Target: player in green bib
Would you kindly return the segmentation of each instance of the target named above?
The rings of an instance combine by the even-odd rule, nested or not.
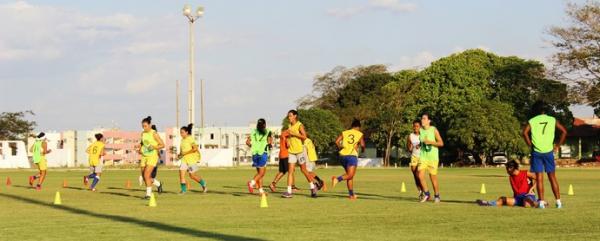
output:
[[[37,135],[36,139],[30,150],[33,155],[33,163],[38,167],[39,173],[36,175],[29,177],[29,185],[33,187],[33,184],[36,179],[38,179],[38,182],[36,186],[36,190],[41,190],[41,186],[46,178],[47,170],[47,164],[46,155],[52,151],[47,147],[47,142],[45,137],[45,133],[41,132],[41,133]]]
[[[253,162],[252,166],[255,167],[257,172],[254,176],[252,180],[247,183],[249,192],[253,193],[255,187],[258,187],[260,196],[261,195],[265,194],[263,187],[263,178],[265,174],[266,170],[266,166],[268,161],[268,154],[271,147],[272,147],[273,141],[271,132],[266,127],[266,121],[262,118],[257,121],[256,129],[253,130],[251,134],[247,139],[246,144],[251,148],[252,154],[252,158]]]
[[[434,191],[434,202],[437,203],[441,202],[440,196],[438,178],[437,179],[439,160],[439,148],[443,147],[444,143],[439,132],[435,126],[431,126],[431,122],[429,114],[426,113],[421,116],[421,123],[422,127],[419,131],[419,138],[421,145],[418,166],[419,182],[424,193],[420,201],[423,202],[430,200],[430,195],[425,178],[425,171],[429,172],[430,179],[432,183]]]
[[[547,173],[556,201],[556,208],[562,208],[559,186],[555,173],[555,167],[554,152],[558,152],[559,148],[565,142],[567,134],[566,128],[553,117],[546,114],[546,103],[539,101],[533,105],[532,111],[536,116],[530,119],[523,131],[524,138],[527,144],[533,149],[531,155],[531,164],[530,171],[536,174],[537,184],[537,190],[539,197],[539,208],[545,208],[546,204],[544,200],[544,191],[543,172]],[[561,132],[559,143],[554,144],[556,128]]]

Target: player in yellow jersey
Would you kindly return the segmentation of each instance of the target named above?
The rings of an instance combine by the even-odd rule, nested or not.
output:
[[[89,179],[93,179],[92,184],[89,189],[96,192],[96,186],[100,180],[103,165],[101,157],[105,155],[105,151],[104,149],[105,145],[103,135],[99,133],[95,134],[96,141],[89,146],[86,151],[89,157],[89,162],[90,174],[83,177],[84,181],[84,185],[88,186]]]
[[[146,188],[146,194],[144,198],[149,199],[152,193],[152,188],[153,182],[151,177],[151,173],[158,163],[158,150],[164,148],[164,143],[156,131],[152,129],[152,118],[149,116],[142,120],[142,124],[143,132],[141,133],[142,143],[139,149],[139,153],[142,155],[140,163]]]
[[[316,197],[317,188],[314,183],[314,179],[309,173],[306,167],[307,163],[307,157],[304,152],[304,141],[308,138],[303,124],[298,119],[298,112],[295,110],[288,111],[289,129],[288,127],[289,136],[287,140],[288,144],[288,154],[289,152],[288,161],[289,164],[288,169],[288,182],[287,191],[281,197],[288,198],[292,198],[292,187],[294,183],[294,174],[295,166],[297,163],[309,183],[309,186],[311,190],[311,197]]]
[[[185,194],[187,192],[187,188],[185,174],[186,170],[188,173],[190,178],[196,182],[199,183],[202,188],[204,193],[208,191],[205,180],[200,176],[194,175],[199,169],[199,163],[201,159],[199,150],[194,138],[191,134],[192,132],[193,124],[189,124],[180,128],[180,134],[182,138],[180,146],[180,153],[178,157],[181,161],[179,172],[181,194]]]
[[[39,173],[38,175],[30,176],[29,181],[30,186],[33,186],[35,179],[38,179],[38,183],[36,186],[36,190],[40,191],[43,183],[46,177],[47,171],[47,163],[46,154],[48,154],[52,151],[47,147],[47,141],[45,137],[45,133],[42,132],[38,134],[36,139],[30,150],[33,155],[33,163],[38,167]]]
[[[338,148],[342,164],[345,170],[345,174],[337,177],[333,176],[332,179],[332,190],[340,181],[346,180],[350,199],[353,200],[357,198],[357,194],[354,194],[353,185],[353,180],[358,163],[358,147],[361,146],[361,152],[364,152],[366,147],[362,132],[360,131],[361,127],[361,122],[356,119],[352,122],[351,129],[342,132],[342,134],[337,138],[335,142]]]

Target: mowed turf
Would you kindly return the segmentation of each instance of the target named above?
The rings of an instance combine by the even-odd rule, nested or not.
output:
[[[360,199],[352,201],[347,198],[345,183],[340,183],[335,189],[320,193],[320,197],[316,199],[309,198],[305,178],[298,176],[297,186],[303,190],[291,199],[282,199],[279,192],[268,195],[269,208],[259,208],[259,196],[247,194],[246,181],[255,173],[251,168],[234,169],[204,169],[199,172],[207,179],[210,191],[202,194],[198,185],[194,185],[191,192],[183,196],[176,194],[179,190],[177,172],[173,170],[159,170],[159,179],[165,182],[166,193],[157,196],[158,207],[147,207],[147,201],[141,199],[145,192],[137,184],[138,170],[106,170],[96,193],[84,190],[81,179],[86,170],[49,170],[48,179],[42,191],[31,190],[27,183],[27,175],[35,174],[35,170],[22,170],[0,171],[0,180],[12,179],[12,186],[0,185],[0,240],[194,240],[198,239],[221,240],[478,240],[596,240],[600,239],[600,169],[558,169],[564,208],[556,210],[548,182],[546,193],[551,207],[544,210],[535,209],[479,207],[472,202],[478,198],[493,199],[501,195],[510,195],[511,191],[504,168],[474,169],[440,169],[440,179],[442,203],[417,203],[413,181],[407,168],[373,169],[358,169],[354,187]],[[331,176],[342,173],[342,167],[329,167],[316,172],[329,181]],[[63,205],[57,206],[52,204],[56,190],[61,192]],[[269,184],[277,170],[270,166],[265,181]],[[569,184],[575,187],[575,196],[566,196]],[[488,194],[478,194],[482,183],[486,184]],[[400,193],[402,181],[406,183],[408,192]],[[132,181],[132,189],[126,189],[127,179]],[[279,190],[283,192],[285,183],[281,181]],[[67,188],[61,187],[65,178],[68,184]]]

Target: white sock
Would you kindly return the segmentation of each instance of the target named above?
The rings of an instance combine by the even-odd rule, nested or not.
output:
[[[292,192],[292,187],[291,186],[287,186],[287,192],[291,194]]]
[[[140,187],[143,183],[143,177],[141,176],[139,176],[138,180],[139,182]]]
[[[147,187],[146,190],[146,196],[150,196],[152,193],[152,187]]]
[[[252,186],[255,186],[256,182],[255,180],[251,180],[250,183]]]
[[[312,182],[309,183],[310,189],[315,189],[315,184]]]
[[[160,186],[160,182],[156,179],[154,179],[153,184],[154,185],[158,187]]]
[[[260,194],[264,193],[264,191],[262,187],[260,189],[259,187],[259,192]]]

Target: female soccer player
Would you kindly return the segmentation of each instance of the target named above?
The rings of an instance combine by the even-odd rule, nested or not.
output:
[[[87,186],[89,182],[89,179],[93,179],[92,184],[89,189],[96,192],[96,186],[100,180],[100,178],[102,171],[103,164],[100,159],[106,154],[104,149],[105,145],[103,135],[99,133],[95,134],[96,141],[89,146],[86,151],[89,157],[89,162],[90,174],[84,177],[84,185]]]
[[[146,193],[145,198],[149,199],[152,193],[152,188],[153,182],[151,177],[151,173],[158,163],[158,150],[164,148],[164,143],[156,131],[152,129],[151,122],[152,118],[149,116],[142,120],[142,125],[143,131],[141,134],[142,144],[139,151],[142,155],[140,164],[146,186]]]
[[[419,178],[424,194],[419,202],[425,202],[430,200],[430,195],[425,178],[425,171],[428,170],[435,194],[434,202],[438,203],[440,202],[439,187],[437,176],[438,172],[439,157],[438,148],[445,146],[439,132],[434,126],[431,126],[431,122],[429,114],[426,113],[421,116],[421,123],[422,127],[420,130],[419,138],[421,143],[420,152],[420,158],[418,166]]]
[[[280,180],[288,171],[288,158],[289,156],[287,144],[287,139],[290,133],[286,130],[282,130],[279,141],[280,148],[279,157],[279,170],[275,177],[273,181],[269,186],[271,192],[275,192],[276,190],[276,185]]]
[[[519,164],[513,160],[506,163],[506,170],[509,176],[509,180],[513,191],[513,198],[503,196],[494,201],[476,200],[477,203],[482,206],[510,206],[533,207],[539,206],[539,203],[535,201],[536,197],[532,190],[535,188],[536,175],[525,170],[519,170]]]
[[[332,190],[340,181],[346,180],[350,199],[353,200],[357,199],[357,195],[354,193],[353,186],[353,178],[355,174],[358,161],[358,144],[361,148],[361,152],[364,152],[365,148],[365,143],[363,137],[363,133],[360,131],[361,127],[360,121],[355,119],[352,123],[351,129],[342,132],[342,133],[336,140],[336,144],[338,148],[342,164],[345,170],[345,174],[337,177],[333,176],[332,179]]]
[[[418,165],[420,153],[420,144],[421,144],[419,139],[420,131],[421,126],[420,121],[413,121],[413,133],[410,134],[407,139],[407,149],[411,154],[410,168],[414,178],[417,189],[419,192],[419,197],[418,195],[419,200],[422,198],[423,192],[421,188],[418,171]]]
[[[302,123],[298,119],[298,112],[295,110],[290,110],[288,113],[289,126],[288,130],[289,134],[288,143],[288,151],[289,155],[288,160],[289,165],[288,168],[288,182],[287,191],[281,196],[285,198],[292,198],[292,187],[294,183],[294,177],[295,165],[298,163],[309,184],[312,197],[316,197],[317,189],[312,176],[311,176],[306,168],[307,160],[307,156],[305,155],[303,142],[307,139],[307,134]]]
[[[45,138],[45,133],[41,132],[37,136],[36,140],[30,150],[33,154],[33,163],[38,167],[39,173],[38,175],[30,176],[29,181],[30,186],[33,186],[35,179],[38,179],[38,183],[36,186],[36,190],[41,191],[41,186],[45,180],[47,172],[47,165],[46,154],[50,154],[51,150],[47,148],[47,142]]]
[[[207,192],[206,181],[201,177],[194,174],[200,169],[198,163],[200,162],[201,156],[199,152],[198,145],[192,135],[190,135],[192,132],[193,124],[189,124],[189,125],[181,127],[180,132],[182,139],[180,145],[181,151],[179,155],[179,159],[181,160],[181,163],[179,171],[179,175],[181,190],[181,194],[185,194],[187,191],[185,172],[187,171],[191,179],[200,184],[203,190],[203,192]]]
[[[254,129],[249,137],[247,138],[246,143],[251,148],[252,152],[253,167],[255,167],[257,172],[252,180],[248,181],[247,185],[250,193],[254,193],[254,188],[258,187],[260,195],[264,194],[263,185],[263,178],[265,174],[266,170],[266,165],[268,161],[268,154],[269,150],[272,145],[273,141],[271,133],[266,127],[266,121],[262,118],[257,121],[256,129]]]

